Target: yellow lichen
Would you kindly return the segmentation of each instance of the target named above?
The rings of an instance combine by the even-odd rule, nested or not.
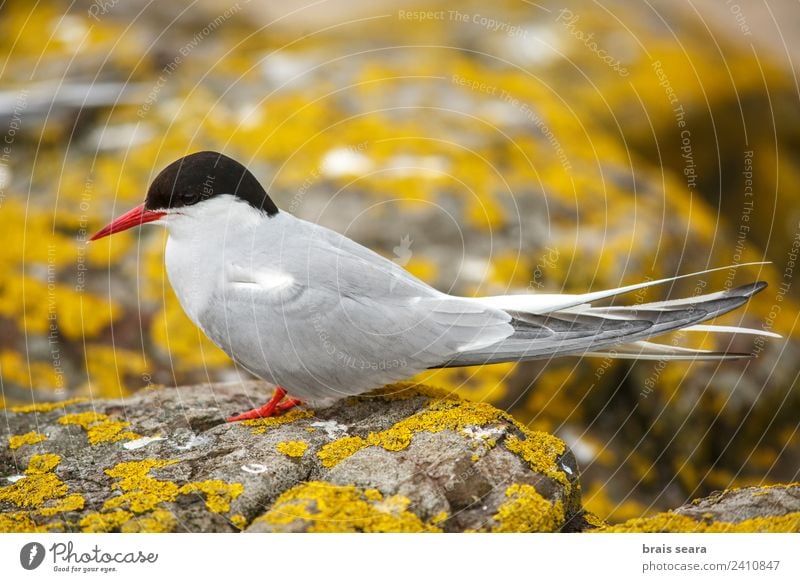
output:
[[[392,496],[385,499],[373,489],[368,496],[354,486],[345,486],[313,481],[298,485],[282,494],[269,511],[255,521],[268,524],[277,530],[286,529],[298,520],[310,523],[306,530],[313,532],[430,532],[442,531],[438,527],[424,522],[416,515],[408,511],[409,500],[401,496]]]
[[[383,496],[379,490],[372,488],[368,488],[363,491],[363,495],[367,500],[372,501],[381,501],[383,498]]]
[[[178,519],[167,509],[159,504],[175,501],[178,495],[204,493],[206,497],[205,504],[209,510],[218,513],[230,511],[230,503],[244,492],[243,484],[237,483],[229,483],[219,480],[210,480],[199,482],[192,482],[179,486],[171,481],[159,480],[148,474],[151,470],[165,467],[178,462],[174,460],[146,459],[139,461],[122,462],[104,472],[108,475],[116,479],[111,488],[121,491],[120,495],[108,499],[103,506],[103,511],[90,514],[83,519],[80,524],[83,531],[162,532],[174,531]]]
[[[30,512],[8,512],[0,514],[0,533],[24,533],[45,532],[49,531],[49,526],[39,526],[32,518]]]
[[[584,512],[583,516],[586,523],[593,528],[602,528],[607,526],[607,523],[600,518],[592,512]]]
[[[152,511],[141,515],[134,516],[123,523],[119,530],[124,533],[165,533],[174,531],[178,519],[169,511],[165,509],[156,509]]]
[[[68,414],[59,418],[58,423],[65,425],[77,425],[83,428],[87,432],[87,436],[90,444],[95,445],[108,442],[116,442],[124,439],[131,440],[142,438],[141,435],[129,431],[123,432],[124,429],[131,425],[129,422],[112,419],[104,414],[91,411],[86,411],[88,412]]]
[[[291,423],[301,419],[313,417],[314,415],[312,410],[296,408],[279,416],[264,418],[247,420],[240,422],[243,426],[254,427],[251,431],[252,434],[263,434],[270,428],[284,424]]]
[[[81,519],[79,523],[82,531],[89,533],[101,533],[114,531],[120,529],[120,527],[134,517],[133,513],[123,510],[118,510],[109,512],[93,512],[88,514]]]
[[[500,506],[493,518],[497,524],[491,530],[495,532],[551,532],[559,530],[564,525],[564,509],[560,500],[552,504],[539,494],[532,485],[522,484],[514,484],[506,489],[505,494],[509,499]]]
[[[39,512],[41,516],[50,516],[69,511],[79,511],[83,509],[85,505],[85,500],[82,494],[74,493],[57,500],[51,504],[41,508]]]
[[[47,440],[47,436],[43,434],[33,431],[32,431],[22,435],[17,435],[9,437],[9,448],[13,450],[25,445],[32,445]]]
[[[54,470],[61,461],[61,457],[58,455],[47,453],[48,454],[34,455],[30,458],[28,466],[26,470],[26,474],[33,475],[47,473]]]
[[[39,412],[43,413],[58,409],[70,405],[86,401],[86,398],[74,398],[58,402],[52,402],[38,403],[26,405],[13,406],[10,408],[10,412],[21,413]]]
[[[303,441],[288,441],[284,442],[279,442],[276,446],[277,451],[289,457],[297,458],[302,457],[305,453],[309,445]]]
[[[174,500],[178,496],[179,489],[178,485],[170,481],[157,480],[149,475],[150,470],[164,467],[178,462],[173,460],[147,459],[139,461],[122,462],[104,471],[108,476],[118,479],[112,485],[112,489],[121,490],[121,494],[106,501],[103,506],[103,511],[90,513],[81,520],[80,525],[84,532],[107,532],[111,531],[138,532],[142,531],[157,532],[173,531],[177,522],[175,517],[167,510],[157,506],[161,503]]]
[[[448,398],[444,400],[432,400],[425,409],[396,423],[389,429],[376,433],[370,433],[367,437],[351,436],[343,437],[323,446],[317,454],[325,467],[332,467],[366,447],[375,446],[382,447],[388,451],[398,451],[407,447],[415,434],[425,431],[434,433],[448,430],[460,431],[468,427],[504,423],[513,424],[527,436],[523,441],[512,435],[506,440],[510,450],[524,458],[533,469],[565,484],[569,484],[566,475],[557,467],[556,458],[566,450],[566,445],[560,440],[548,434],[530,431],[519,425],[509,416],[503,412],[484,402],[471,402]]]
[[[323,466],[329,468],[333,467],[343,460],[351,456],[361,450],[369,446],[369,444],[366,439],[356,436],[345,436],[323,446],[316,454],[321,461]]]
[[[10,502],[18,507],[31,508],[39,508],[45,501],[62,497],[67,493],[67,486],[51,471],[60,463],[60,458],[56,455],[35,455],[31,458],[25,477],[7,486],[0,487],[0,502]]]
[[[136,513],[142,513],[154,510],[159,503],[172,501],[178,496],[179,486],[173,482],[157,480],[149,475],[150,470],[164,467],[178,462],[173,460],[146,459],[139,461],[123,462],[110,469],[106,469],[104,473],[119,480],[112,485],[112,489],[117,489],[123,492],[121,495],[108,499],[103,506],[104,510],[123,508]]]
[[[657,532],[674,533],[793,533],[800,532],[800,512],[791,513],[781,516],[758,517],[735,523],[719,521],[698,521],[689,517],[671,512],[665,512],[649,517],[632,519],[620,524],[594,530],[600,532],[647,533]]]
[[[34,521],[36,516],[48,517],[67,511],[77,511],[83,508],[85,501],[81,494],[67,494],[68,488],[54,472],[61,460],[59,456],[54,454],[32,455],[23,478],[10,485],[0,488],[0,502],[11,503],[18,507],[31,509],[31,511],[11,512],[0,516],[0,531],[50,531],[61,528],[60,523],[50,523],[40,526]],[[53,501],[48,505],[44,504],[49,501]]]
[[[234,514],[236,515],[231,516],[230,520],[232,525],[238,529],[243,530],[247,525],[247,519],[244,515],[238,514]]]
[[[526,460],[534,471],[545,475],[568,487],[570,484],[565,473],[560,468],[557,462],[558,457],[566,451],[566,445],[558,438],[550,434],[536,431],[529,431],[524,440],[510,434],[505,441],[506,448]]]
[[[216,513],[222,513],[230,510],[230,503],[238,497],[244,490],[242,483],[229,483],[219,480],[208,480],[201,482],[195,482],[184,485],[180,488],[179,493],[184,494],[189,494],[202,492],[206,494],[206,505],[209,510]]]
[[[447,520],[449,516],[448,512],[442,511],[431,518],[430,523],[434,525],[437,525]]]

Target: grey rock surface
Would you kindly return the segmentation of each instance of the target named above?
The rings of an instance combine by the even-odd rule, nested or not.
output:
[[[7,409],[0,433],[0,531],[453,531],[476,530],[526,531],[569,531],[583,527],[578,470],[573,455],[558,438],[526,429],[489,404],[467,402],[426,387],[399,386],[318,409],[300,408],[274,419],[227,423],[225,419],[267,399],[273,387],[261,382],[147,389],[125,400],[90,400]]]
[[[759,517],[774,517],[783,516],[800,511],[800,482],[795,484],[734,489],[716,493],[677,508],[674,512],[699,520],[709,520],[722,522],[737,523]]]

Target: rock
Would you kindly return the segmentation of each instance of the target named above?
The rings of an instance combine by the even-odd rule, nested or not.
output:
[[[298,408],[280,417],[226,424],[225,417],[248,408],[271,393],[271,387],[259,382],[148,389],[126,400],[79,400],[9,408],[0,443],[0,531],[454,531],[477,530],[510,531],[571,531],[583,527],[577,462],[562,441],[548,434],[530,431],[492,405],[461,400],[437,389],[407,384],[388,387],[370,395],[341,401],[326,408]]]
[[[786,485],[778,485],[733,489],[716,493],[704,498],[697,499],[672,511],[657,514],[651,517],[632,519],[618,525],[601,528],[603,532],[800,532],[800,482]]]
[[[155,37],[164,15],[149,9],[134,22],[112,17],[131,3],[118,3],[102,18],[103,34],[88,36],[77,59],[71,43],[37,43],[41,28],[59,20],[54,3],[16,3],[0,19],[0,48],[9,55],[3,77],[7,104],[22,116],[9,164],[0,164],[4,280],[0,288],[0,373],[6,405],[60,397],[120,398],[152,383],[187,384],[236,378],[231,359],[207,341],[186,316],[164,276],[163,233],[156,229],[131,230],[87,246],[84,239],[121,211],[140,203],[150,178],[186,151],[186,137],[246,161],[282,209],[335,229],[398,262],[431,284],[459,295],[517,292],[583,292],[755,259],[775,262],[689,280],[623,298],[634,303],[685,296],[758,279],[770,281],[770,289],[716,323],[770,328],[787,339],[677,335],[664,339],[709,348],[760,352],[756,360],[723,363],[631,362],[588,358],[439,370],[416,380],[459,390],[463,397],[489,402],[566,441],[579,458],[587,509],[616,522],[677,506],[690,496],[755,482],[773,483],[796,479],[800,442],[795,436],[800,394],[796,381],[800,328],[794,323],[799,286],[783,279],[794,266],[800,207],[795,202],[800,134],[795,82],[782,41],[778,56],[740,37],[720,38],[713,27],[735,22],[729,4],[717,2],[725,19],[685,11],[685,3],[576,0],[542,11],[518,2],[491,3],[492,19],[521,28],[513,33],[447,18],[421,23],[370,3],[372,14],[395,16],[348,23],[348,35],[331,30],[287,44],[282,36],[259,34],[254,2],[247,3],[202,43],[203,58],[186,59],[168,84],[158,81],[196,29],[194,22],[175,22],[174,34]],[[29,63],[35,60],[42,82],[56,78],[63,87],[128,78],[145,37],[149,55],[136,65],[137,87],[157,88],[132,118],[131,107],[102,108],[89,115],[49,115],[45,132],[35,117],[46,86],[31,83]],[[755,26],[754,6],[746,10],[754,37],[785,38],[773,26]],[[486,16],[487,6],[469,1],[460,13]],[[186,438],[219,414],[212,405]],[[98,25],[82,11],[69,27]],[[211,20],[202,9],[185,14],[203,26]],[[294,15],[302,21],[325,12],[317,6]],[[625,69],[597,57],[600,48]],[[354,37],[371,50],[352,52]],[[625,27],[607,15],[625,13]]]

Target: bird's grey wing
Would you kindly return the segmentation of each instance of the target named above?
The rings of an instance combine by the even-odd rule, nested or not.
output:
[[[313,379],[351,388],[356,392],[409,376],[452,359],[458,353],[491,345],[513,334],[511,316],[502,310],[467,299],[453,297],[439,292],[409,274],[399,266],[371,252],[353,251],[352,241],[334,245],[322,237],[296,235],[282,239],[246,261],[228,263],[225,282],[216,303],[225,308],[203,315],[203,326],[207,334],[246,367],[255,371],[262,362],[278,363],[281,369],[290,369],[294,376],[323,371],[326,377]],[[403,361],[402,368],[377,374],[371,372],[387,363]],[[235,321],[235,333],[229,327]],[[372,383],[361,387],[359,382]]]

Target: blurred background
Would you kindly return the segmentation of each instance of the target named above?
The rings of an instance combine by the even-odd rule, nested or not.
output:
[[[768,261],[772,264],[724,271],[626,297],[632,303],[703,293],[764,278],[771,287],[718,323],[762,327],[784,335],[784,340],[678,334],[666,340],[676,344],[759,353],[756,360],[716,365],[570,358],[524,364],[435,371],[422,379],[511,411],[519,420],[564,438],[579,459],[586,508],[612,522],[638,517],[726,487],[798,480],[800,411],[798,322],[800,225],[800,117],[796,63],[800,55],[800,7],[792,0],[569,1],[421,2],[336,0],[155,2],[118,0],[28,2],[11,0],[0,6],[0,405],[82,397],[117,398],[149,386],[237,380],[246,377],[188,321],[171,290],[163,268],[164,231],[155,227],[129,231],[87,246],[86,236],[143,199],[150,181],[165,164],[196,150],[218,149],[248,165],[281,208],[335,229],[382,253],[440,289],[464,295],[534,292],[582,292],[748,261]]]

